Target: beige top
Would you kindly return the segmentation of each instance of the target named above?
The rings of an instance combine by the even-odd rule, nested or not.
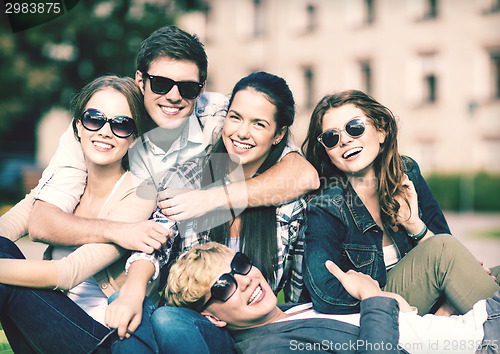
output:
[[[83,245],[67,256],[55,262],[58,274],[58,284],[56,289],[68,290],[79,284],[93,275],[104,294],[108,297],[118,290],[125,283],[125,262],[130,252],[114,244],[109,243],[93,243]],[[122,181],[100,211],[98,217],[104,219],[127,222],[135,222],[147,220],[151,214],[156,204],[155,200],[148,200],[137,197],[133,185],[131,172],[127,172]],[[148,295],[156,305],[159,299],[157,283],[150,283],[148,289]],[[50,259],[52,247],[50,245],[44,253],[44,259]]]

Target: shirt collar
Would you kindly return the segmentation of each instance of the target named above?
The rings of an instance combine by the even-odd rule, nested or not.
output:
[[[188,117],[188,121],[181,133],[179,137],[173,142],[168,151],[164,151],[163,149],[152,142],[147,132],[144,135],[144,141],[147,147],[153,155],[167,155],[175,151],[178,151],[186,148],[188,144],[200,145],[203,144],[203,135],[202,128],[195,114],[193,113]]]

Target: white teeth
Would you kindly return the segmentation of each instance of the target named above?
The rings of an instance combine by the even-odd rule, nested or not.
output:
[[[259,285],[254,291],[249,299],[247,304],[251,304],[258,298],[259,298],[262,293],[262,289]]]
[[[179,111],[181,109],[176,107],[171,107],[161,106],[161,108],[164,112],[171,113],[175,113]]]
[[[250,149],[254,146],[247,144],[240,143],[238,142],[233,140],[233,144],[238,148],[245,149]]]
[[[100,142],[94,141],[93,144],[98,147],[105,149],[109,149],[108,150],[112,148],[113,146],[109,144],[107,144]]]
[[[343,154],[343,158],[347,159],[348,158],[360,152],[363,149],[360,147],[356,148],[354,148],[349,150],[345,153]]]

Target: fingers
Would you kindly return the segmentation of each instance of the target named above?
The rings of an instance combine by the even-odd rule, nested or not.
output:
[[[340,281],[341,279],[345,274],[335,263],[330,260],[327,260],[325,263],[326,268],[328,269],[330,273],[336,277]]]

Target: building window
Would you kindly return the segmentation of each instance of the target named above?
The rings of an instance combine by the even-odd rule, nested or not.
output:
[[[498,12],[500,11],[500,0],[480,0],[480,4],[481,8],[483,14],[486,14]]]
[[[437,80],[435,75],[433,74],[428,74],[424,76],[424,96],[423,98],[425,103],[432,103],[436,102],[437,98]]]
[[[370,94],[372,94],[372,70],[371,63],[368,61],[362,61],[360,62],[361,82],[361,86],[365,93]]]
[[[438,0],[427,0],[426,3],[426,11],[424,15],[424,19],[432,19],[437,18],[438,14],[438,10],[437,8],[438,4]]]
[[[307,18],[306,31],[308,32],[312,32],[316,29],[317,25],[317,14],[316,7],[313,3],[308,3],[306,7],[307,14]]]
[[[437,59],[435,53],[426,53],[421,55],[421,62],[422,94],[422,103],[426,104],[430,104],[435,103],[438,99],[438,88]]]
[[[490,53],[491,73],[493,74],[491,75],[492,79],[492,97],[495,99],[500,99],[500,51],[498,51]]]
[[[350,0],[346,2],[346,19],[347,23],[354,27],[362,27],[370,25],[375,22],[375,0]]]
[[[374,0],[364,0],[364,8],[365,16],[364,21],[365,19],[365,24],[371,24],[373,23],[375,18],[374,11]]]
[[[438,14],[439,0],[408,0],[407,5],[408,3],[408,9],[410,12],[410,16],[417,21],[423,21],[437,18]]]
[[[254,30],[253,33],[254,37],[258,37],[262,36],[265,32],[265,15],[264,11],[263,0],[253,0],[254,19],[254,23],[253,26]]]
[[[307,108],[312,108],[314,104],[314,72],[312,67],[305,67],[304,69],[305,91],[305,104]]]

